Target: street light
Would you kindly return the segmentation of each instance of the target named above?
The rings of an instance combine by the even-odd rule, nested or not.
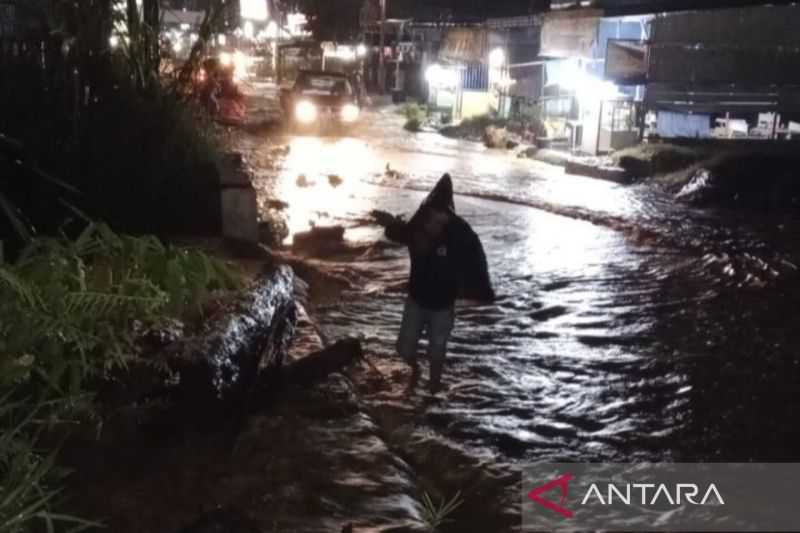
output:
[[[500,48],[496,48],[492,50],[489,56],[489,63],[492,68],[499,68],[503,66],[505,62],[505,52]]]

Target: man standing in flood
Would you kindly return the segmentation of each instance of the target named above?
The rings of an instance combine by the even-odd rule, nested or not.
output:
[[[491,285],[486,257],[480,240],[469,224],[455,213],[452,179],[445,173],[408,223],[385,212],[374,211],[373,215],[378,223],[385,227],[386,238],[408,246],[411,266],[408,293],[397,343],[398,352],[412,367],[411,390],[420,376],[417,358],[418,343],[425,331],[428,343],[427,354],[430,364],[429,390],[434,394],[441,388],[441,380],[447,346],[454,324],[456,299],[460,297],[489,303],[496,297]]]

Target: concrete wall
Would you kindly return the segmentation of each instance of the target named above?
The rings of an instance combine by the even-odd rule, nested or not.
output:
[[[487,114],[490,109],[490,96],[488,92],[481,92],[465,91],[462,93],[460,118],[465,119]]]

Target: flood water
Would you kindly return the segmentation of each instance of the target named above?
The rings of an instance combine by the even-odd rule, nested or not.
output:
[[[483,238],[498,299],[492,306],[459,305],[446,370],[446,392],[437,399],[403,395],[404,368],[393,351],[404,299],[402,287],[408,272],[407,250],[393,246],[377,246],[359,257],[331,261],[331,267],[348,273],[357,287],[337,301],[319,306],[314,312],[327,338],[361,335],[380,376],[364,377],[363,400],[374,416],[401,411],[412,435],[507,470],[528,461],[592,461],[797,460],[800,349],[798,274],[797,223],[789,216],[694,210],[674,202],[670,195],[647,185],[627,186],[564,174],[564,170],[430,133],[412,134],[402,131],[402,118],[389,110],[366,114],[361,125],[347,137],[286,137],[290,150],[276,170],[261,173],[262,186],[290,204],[288,215],[291,232],[306,230],[310,225],[345,224],[348,240],[361,244],[381,241],[381,229],[366,223],[371,208],[410,215],[444,171],[453,175],[457,210]]]

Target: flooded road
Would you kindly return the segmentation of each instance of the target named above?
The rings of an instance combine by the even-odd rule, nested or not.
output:
[[[314,311],[327,338],[363,335],[369,358],[377,368],[356,379],[364,401],[392,440],[400,434],[412,466],[433,468],[446,448],[476,464],[490,465],[508,473],[525,461],[592,461],[797,460],[799,415],[797,395],[800,339],[795,313],[798,308],[796,222],[690,209],[648,186],[627,186],[565,174],[561,168],[524,160],[468,142],[446,139],[432,133],[411,134],[402,131],[402,118],[390,111],[370,112],[350,137],[287,137],[289,151],[276,170],[262,171],[260,187],[286,202],[291,233],[317,225],[344,224],[350,242],[371,244],[381,240],[381,229],[369,224],[367,213],[373,208],[410,215],[443,172],[453,175],[458,213],[471,223],[484,242],[499,300],[488,306],[459,305],[445,376],[446,392],[437,399],[402,394],[407,372],[393,350],[400,322],[408,265],[406,249],[389,245],[372,247],[362,256],[330,259],[331,268],[347,273],[356,288],[335,302],[321,305]],[[512,481],[497,482],[512,491]]]

